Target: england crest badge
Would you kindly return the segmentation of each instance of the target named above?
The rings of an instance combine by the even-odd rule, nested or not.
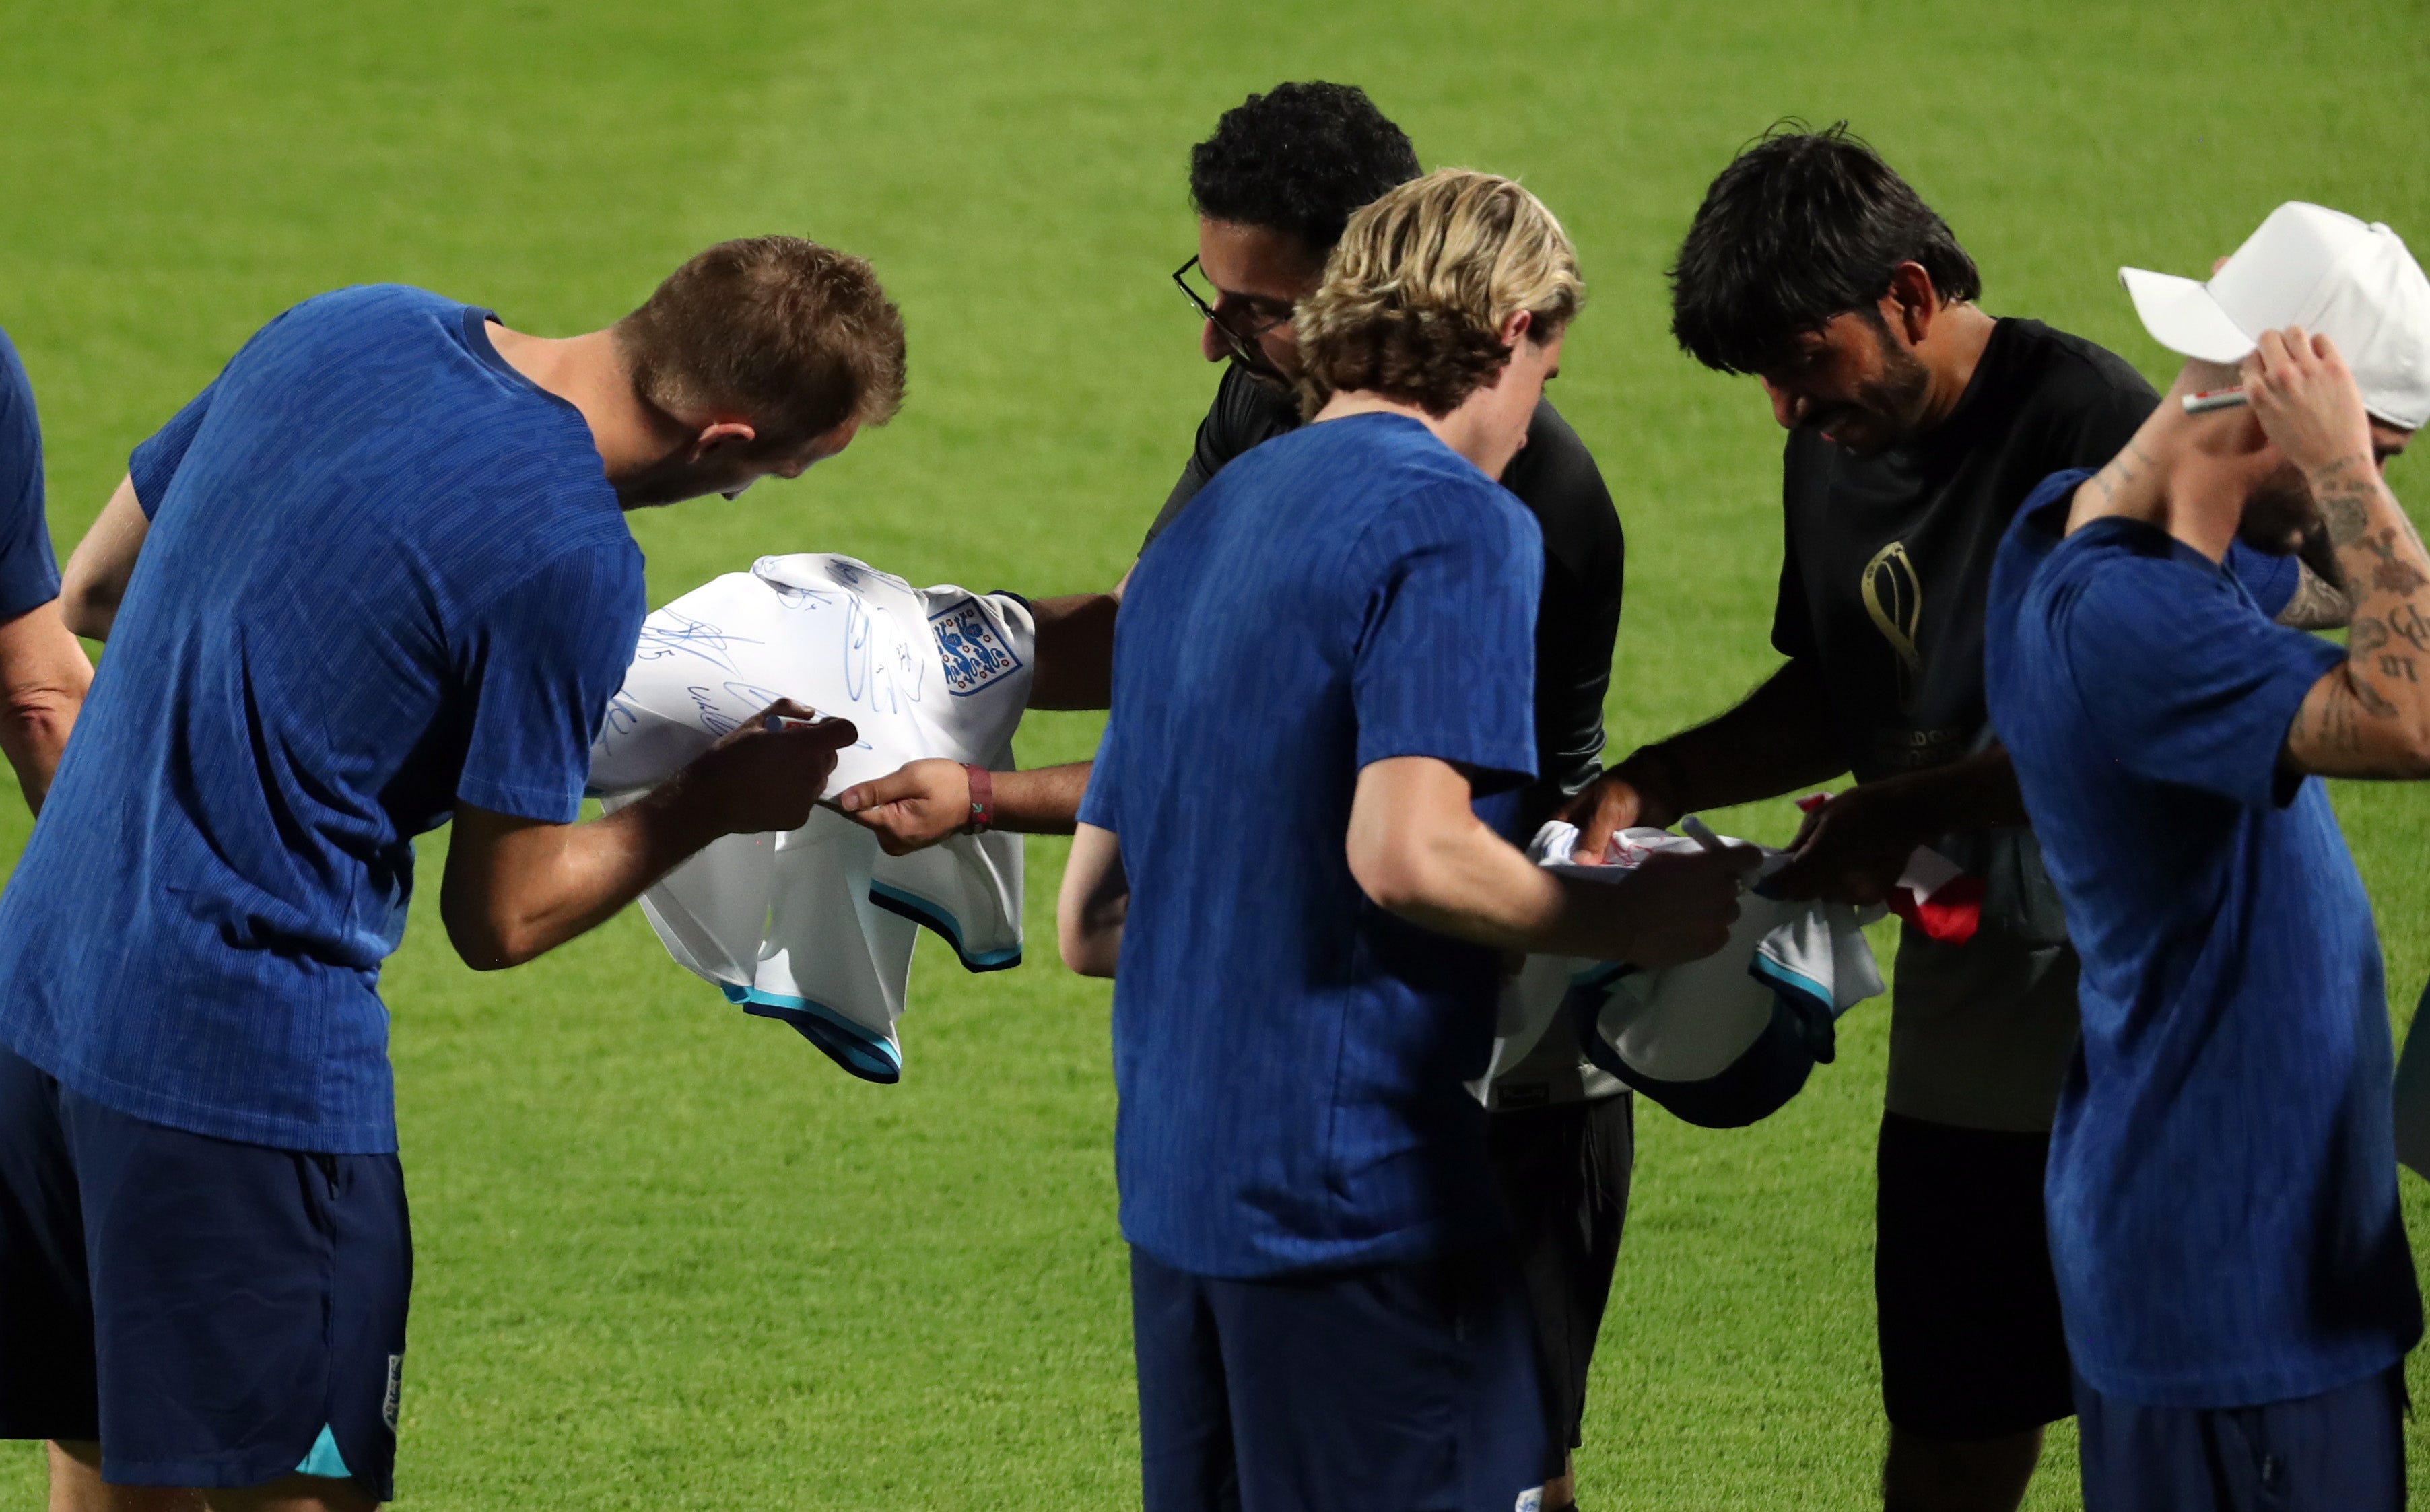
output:
[[[929,621],[937,641],[948,691],[957,697],[971,696],[1023,666],[974,598],[964,598],[931,615]]]

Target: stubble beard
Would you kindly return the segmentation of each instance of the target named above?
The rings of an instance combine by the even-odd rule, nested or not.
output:
[[[1929,402],[1931,372],[1923,361],[1891,340],[1887,329],[1876,329],[1874,334],[1882,363],[1882,374],[1858,386],[1854,407],[1880,429],[1881,437],[1859,444],[1842,443],[1850,451],[1861,457],[1873,457],[1914,439],[1922,429],[1922,418]]]

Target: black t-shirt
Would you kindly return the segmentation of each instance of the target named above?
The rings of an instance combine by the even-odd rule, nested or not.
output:
[[[1605,739],[1602,717],[1622,604],[1625,540],[1615,508],[1590,453],[1548,403],[1539,402],[1524,445],[1501,481],[1538,520],[1547,557],[1537,626],[1535,714],[1540,778],[1522,796],[1522,839],[1565,798],[1595,777]],[[1296,399],[1255,380],[1236,364],[1227,366],[1213,404],[1199,429],[1192,456],[1141,545],[1152,542],[1226,463],[1262,442],[1300,426]]]
[[[2029,320],[1999,320],[1965,393],[1945,423],[1909,444],[1861,457],[1803,430],[1790,434],[1783,462],[1787,546],[1773,639],[1781,654],[1816,659],[1829,688],[1832,715],[1846,760],[1859,782],[1937,766],[1970,754],[1988,739],[1982,658],[1985,606],[1994,557],[2016,508],[2041,479],[2062,469],[2101,466],[2119,453],[2158,401],[2149,384],[2123,359],[2090,342]]]

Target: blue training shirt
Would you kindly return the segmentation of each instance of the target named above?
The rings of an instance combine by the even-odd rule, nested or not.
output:
[[[1987,690],[2081,958],[2082,1041],[2057,1112],[2047,1177],[2050,1238],[2074,1367],[2101,1393],[2162,1406],[2231,1407],[2309,1396],[2366,1378],[2399,1359],[2420,1334],[2420,1304],[2399,1208],[2393,1153],[2390,1033],[2372,909],[2320,780],[2282,773],[2278,756],[2306,691],[2345,656],[2335,644],[2271,623],[2237,575],[2143,522],[2099,519],[2060,539],[2081,471],[2054,474],[2029,498],[2006,535],[1993,573],[1986,647]]]
[[[1468,767],[1480,795],[1515,788],[1534,775],[1533,634],[1542,559],[1538,526],[1517,501],[1409,418],[1369,415],[1328,421],[1271,440],[1231,462],[1140,559],[1122,608],[1110,716],[1079,818],[1118,835],[1131,891],[1115,989],[1116,1155],[1123,1234],[1160,1261],[1198,1274],[1238,1277],[1422,1258],[1494,1237],[1502,1222],[1486,1147],[1486,1113],[1461,1084],[1483,1073],[1490,1047],[1499,968],[1493,953],[1417,928],[1368,902],[1346,864],[1347,826],[1358,771],[1387,756],[1425,756]]]
[[[0,331],[0,621],[11,619],[58,597],[59,579],[44,512],[45,495],[41,431],[33,393],[20,357],[5,331]]]
[[[134,1117],[233,1140],[338,1154],[395,1149],[386,1015],[374,990],[381,962],[399,943],[412,880],[411,838],[442,823],[458,802],[551,822],[577,818],[592,736],[631,658],[645,608],[642,563],[580,412],[519,375],[491,346],[483,311],[408,288],[342,290],[298,305],[254,336],[213,382],[131,457],[133,486],[152,523],[94,683],[33,838],[0,902],[0,1041],[83,1093]]]

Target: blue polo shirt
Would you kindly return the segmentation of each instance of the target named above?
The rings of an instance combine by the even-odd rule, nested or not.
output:
[[[1493,953],[1424,931],[1373,906],[1348,871],[1345,839],[1359,770],[1387,756],[1427,756],[1469,768],[1479,794],[1514,789],[1534,775],[1533,631],[1542,558],[1537,524],[1514,498],[1410,419],[1370,414],[1326,422],[1268,441],[1230,463],[1140,559],[1121,611],[1110,716],[1079,818],[1118,835],[1131,891],[1115,989],[1116,1159],[1124,1236],[1166,1264],[1203,1275],[1240,1277],[1421,1258],[1491,1238],[1501,1226],[1480,1105],[1460,1086],[1486,1068],[1499,969]]]
[[[2420,1334],[2420,1303],[2399,1211],[2392,1141],[2390,1032],[2372,909],[2320,780],[2282,773],[2278,758],[2299,703],[2345,653],[2328,641],[2272,624],[2236,575],[2145,523],[2100,519],[2061,539],[2079,471],[2048,478],[2011,523],[1993,572],[1986,645],[1987,690],[2080,955],[2081,1047],[2057,1110],[2047,1178],[2049,1230],[2070,1345],[2078,1372],[2102,1394],[2161,1406],[2230,1407],[2311,1396],[2370,1376],[2400,1358]]]
[[[214,381],[130,458],[133,488],[152,521],[100,668],[39,824],[0,902],[0,1041],[83,1093],[134,1117],[232,1140],[335,1154],[395,1149],[386,1018],[375,989],[381,962],[399,942],[413,876],[412,841],[462,803],[550,822],[577,817],[592,736],[632,655],[644,609],[642,565],[580,412],[521,377],[491,346],[482,311],[409,288],[345,290],[298,305],[255,336]]]
[[[41,431],[33,394],[24,366],[5,331],[0,331],[0,621],[9,620],[58,596],[59,580],[44,513],[45,493]]]

